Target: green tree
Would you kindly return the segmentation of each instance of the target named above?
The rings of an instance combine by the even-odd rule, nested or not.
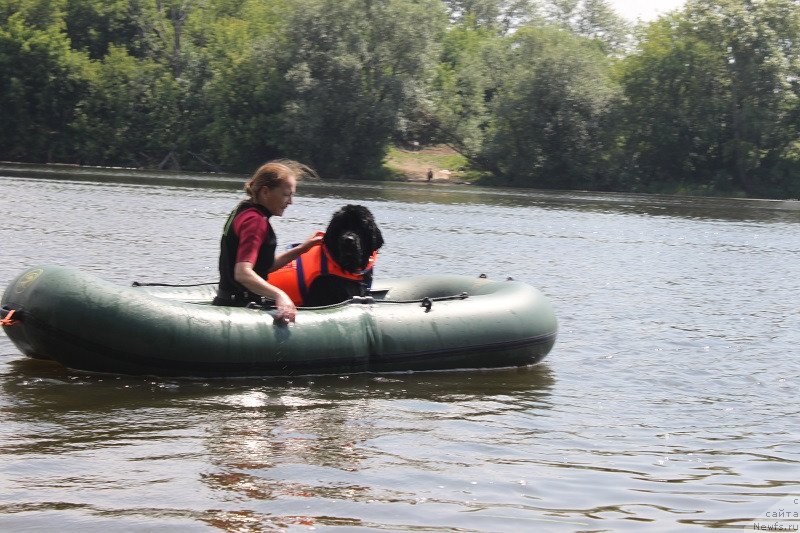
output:
[[[5,159],[37,162],[74,161],[72,122],[76,105],[84,95],[87,88],[87,74],[88,60],[84,54],[72,50],[64,30],[63,17],[64,1],[5,1],[0,4],[0,12],[8,16],[0,22],[0,84],[0,156]]]
[[[325,175],[333,177],[362,178],[373,176],[385,156],[388,142],[399,124],[402,110],[418,85],[423,83],[437,51],[435,47],[445,23],[444,11],[438,1],[391,0],[380,2],[372,0],[304,0],[296,3],[287,34],[290,40],[287,55],[281,59],[290,92],[284,106],[283,137],[282,148],[288,154],[311,163]]]
[[[206,143],[200,153],[204,159],[216,162],[222,168],[247,172],[265,160],[286,155],[283,149],[283,106],[288,97],[288,82],[279,65],[279,58],[286,47],[286,9],[283,2],[266,2],[262,0],[246,0],[235,7],[230,5],[222,12],[202,11],[207,19],[201,24],[206,52],[209,58],[209,79],[202,92],[208,111],[209,120],[204,132]]]
[[[443,37],[441,58],[433,76],[430,103],[419,110],[426,112],[425,116],[417,115],[416,120],[428,131],[432,141],[447,143],[474,161],[482,146],[484,132],[488,118],[487,102],[491,99],[495,86],[492,75],[494,59],[501,55],[498,51],[503,45],[503,40],[493,28],[482,26],[468,18],[462,22],[451,26]]]
[[[510,30],[530,21],[537,11],[538,2],[534,0],[444,0],[452,23],[459,25],[466,23],[475,28],[492,29],[502,34],[506,34]]]
[[[160,139],[160,154],[155,159],[159,168],[173,168],[217,169],[219,165],[203,156],[209,143],[205,133],[208,126],[210,113],[206,96],[206,87],[213,75],[208,45],[209,18],[207,12],[221,12],[232,9],[230,2],[218,2],[195,0],[137,0],[131,2],[131,17],[139,31],[137,46],[132,51],[136,56],[163,67],[170,74],[160,76],[157,81],[158,91],[153,94],[151,113],[148,117],[152,122],[151,139]]]
[[[687,5],[687,24],[692,34],[709,42],[720,45],[718,63],[724,64],[728,111],[724,121],[730,125],[729,134],[722,147],[725,165],[740,187],[750,194],[774,194],[787,184],[774,181],[771,170],[789,149],[798,142],[797,104],[799,96],[797,76],[800,71],[800,4],[793,0],[735,1],[694,0]]]
[[[85,163],[99,165],[119,165],[139,167],[156,167],[161,165],[169,151],[164,148],[174,144],[172,130],[179,125],[174,111],[181,94],[168,69],[148,59],[138,59],[130,56],[126,50],[112,45],[104,59],[93,66],[94,73],[88,93],[78,106],[74,126],[79,151]]]
[[[130,52],[139,48],[139,29],[131,15],[131,2],[127,0],[67,0],[64,9],[64,18],[66,34],[69,38],[73,49],[87,52],[92,59],[102,59],[108,52],[111,45],[126,47]]]
[[[798,45],[800,34],[800,5],[790,0],[740,1],[691,0],[683,12],[654,23],[646,30],[639,49],[622,63],[620,71],[627,98],[624,115],[627,162],[632,178],[652,190],[674,183],[719,190],[741,190],[754,195],[784,195],[797,188],[798,119]]]
[[[606,53],[623,53],[630,40],[631,27],[620,15],[616,13],[607,0],[548,0],[539,7],[540,16],[545,20],[559,27],[566,29],[579,36],[590,38],[601,44]]]
[[[564,30],[564,42],[574,43],[566,32],[584,37],[579,55],[585,53],[593,60],[600,58],[600,66],[607,67],[608,61],[599,55],[613,51],[621,52],[627,40],[629,28],[604,0],[547,0],[549,1],[489,2],[455,1],[447,3],[453,21],[444,38],[441,60],[433,84],[434,117],[427,121],[439,131],[437,139],[446,142],[480,166],[490,166],[495,173],[503,174],[502,166],[508,166],[508,161],[498,167],[498,159],[504,148],[500,139],[503,121],[509,119],[508,110],[509,101],[520,96],[510,96],[531,79],[548,75],[534,56],[525,57],[525,53],[538,54],[541,50],[523,46],[524,52],[514,53],[513,48],[521,46],[518,38],[512,34],[504,42],[501,37],[509,27],[503,21],[514,19],[514,26],[528,35],[539,30],[544,34],[558,27]],[[509,73],[519,77],[533,65],[527,80],[512,88]],[[520,115],[537,111],[529,110],[519,112],[519,120],[529,120]],[[522,101],[515,101],[514,106],[529,105]],[[504,117],[497,117],[497,111],[503,111]]]
[[[495,62],[496,92],[489,105],[490,119],[486,132],[486,138],[479,156],[483,164],[498,174],[510,177],[516,185],[534,187],[588,187],[593,188],[604,187],[608,168],[604,157],[608,150],[605,119],[612,111],[619,90],[610,79],[609,60],[591,40],[577,37],[559,29],[530,27],[521,29],[509,38],[505,61]]]
[[[725,66],[717,60],[719,52],[704,41],[682,31],[679,15],[651,23],[644,31],[638,51],[624,60],[618,70],[626,98],[618,128],[626,145],[626,157],[621,171],[622,183],[629,187],[657,191],[689,186],[695,188],[715,180],[715,187],[730,188],[721,170],[722,160],[721,147],[727,134],[727,124],[723,118],[727,109],[726,99]]]

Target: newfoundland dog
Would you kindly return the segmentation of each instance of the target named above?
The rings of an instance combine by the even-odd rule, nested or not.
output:
[[[373,253],[382,247],[384,242],[381,232],[371,212],[365,206],[349,204],[334,213],[323,238],[323,244],[334,261],[346,272],[352,274],[363,274],[363,279],[358,280],[348,279],[331,273],[319,275],[309,286],[308,294],[304,306],[324,306],[345,301],[355,296],[366,296],[372,281],[372,271],[369,267],[369,260]]]

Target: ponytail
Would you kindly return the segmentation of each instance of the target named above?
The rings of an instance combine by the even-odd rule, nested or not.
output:
[[[320,177],[315,171],[306,165],[292,160],[281,159],[267,162],[257,169],[253,175],[244,185],[244,190],[253,202],[256,202],[259,191],[265,186],[269,189],[273,189],[292,178],[299,180],[303,177],[315,179]]]

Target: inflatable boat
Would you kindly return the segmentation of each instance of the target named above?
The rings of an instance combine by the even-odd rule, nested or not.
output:
[[[72,268],[39,265],[22,273],[5,289],[0,306],[0,322],[6,335],[26,356],[53,360],[75,370],[124,374],[187,377],[219,377],[409,371],[524,366],[539,362],[551,349],[556,339],[557,321],[550,304],[541,292],[523,282],[493,280],[456,275],[435,275],[382,281],[374,285],[370,295],[331,306],[298,309],[296,322],[287,326],[274,323],[274,308],[234,308],[209,305],[217,289],[211,284],[187,287],[157,286],[119,286]]]

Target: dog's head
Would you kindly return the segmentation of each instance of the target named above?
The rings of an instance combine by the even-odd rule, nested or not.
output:
[[[334,213],[325,233],[324,243],[334,260],[345,270],[349,272],[356,272],[367,267],[370,256],[384,244],[383,237],[371,212],[364,206],[351,204],[343,207]]]

